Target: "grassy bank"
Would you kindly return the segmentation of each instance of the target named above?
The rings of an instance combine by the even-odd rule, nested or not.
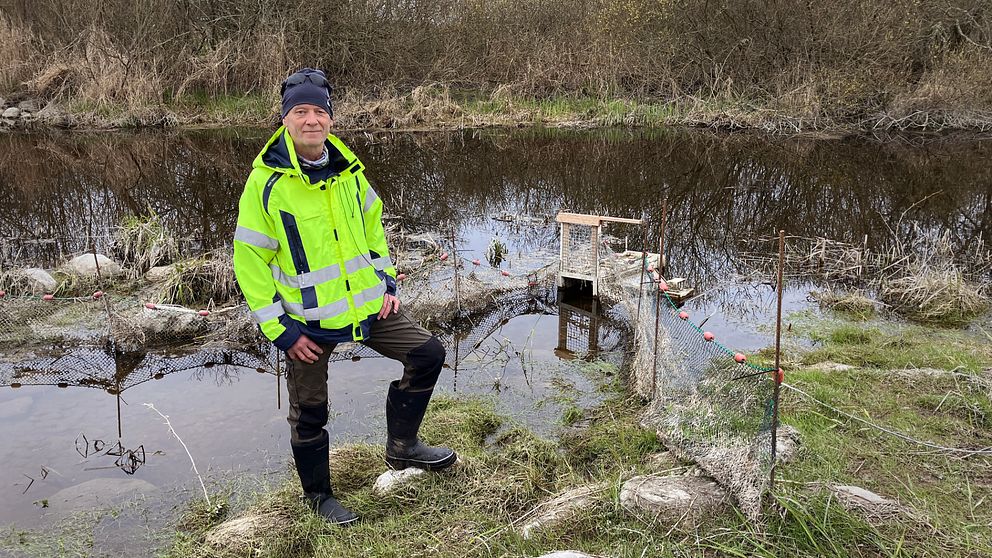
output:
[[[278,526],[258,538],[204,542],[209,529],[223,520],[195,506],[187,513],[169,557],[244,555],[253,551],[262,556],[533,556],[565,548],[611,557],[717,555],[721,556],[985,556],[992,551],[992,508],[988,501],[991,458],[938,450],[910,443],[845,417],[824,404],[928,442],[950,447],[981,448],[992,445],[991,350],[979,332],[941,331],[936,338],[913,326],[801,317],[792,339],[815,347],[789,351],[790,368],[783,397],[783,422],[798,429],[802,443],[797,458],[779,466],[779,480],[762,523],[753,525],[734,512],[711,518],[698,530],[675,528],[627,512],[617,503],[621,484],[638,473],[679,474],[691,467],[663,453],[655,435],[637,424],[643,404],[627,396],[620,380],[603,383],[609,398],[595,409],[566,408],[559,436],[544,440],[495,413],[484,400],[444,399],[431,409],[425,438],[450,441],[463,453],[464,465],[454,471],[433,475],[389,497],[376,497],[370,487],[383,469],[379,447],[359,445],[336,449],[334,479],[344,502],[365,518],[359,526],[344,531],[325,525],[301,506],[295,479],[290,478],[246,505],[247,516],[265,518]],[[569,488],[600,483],[603,487],[574,519],[527,540],[518,533],[534,507]],[[857,485],[894,500],[897,510],[867,512],[847,508],[827,488],[831,485]],[[898,347],[899,356],[877,356],[890,346]]]

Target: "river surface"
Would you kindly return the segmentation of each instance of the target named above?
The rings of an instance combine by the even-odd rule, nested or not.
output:
[[[696,132],[611,130],[565,131],[528,129],[419,134],[343,134],[343,138],[366,163],[368,177],[385,203],[386,211],[412,230],[455,230],[465,259],[482,258],[491,238],[500,238],[510,249],[505,268],[517,261],[554,261],[558,256],[558,230],[553,217],[560,210],[647,219],[647,242],[656,252],[666,204],[665,242],[672,275],[683,276],[705,296],[688,303],[693,314],[710,316],[707,326],[727,345],[745,351],[771,345],[775,294],[764,277],[750,277],[739,257],[741,251],[774,248],[756,241],[785,229],[789,235],[830,238],[882,250],[912,229],[949,235],[962,254],[987,240],[992,229],[992,141],[977,139],[786,139]],[[0,524],[21,530],[49,525],[79,510],[118,505],[127,495],[140,494],[168,510],[199,490],[186,452],[148,403],[169,417],[208,483],[215,487],[238,475],[279,475],[288,471],[289,451],[285,387],[272,375],[241,367],[196,368],[132,386],[118,398],[100,389],[29,385],[0,387]],[[55,267],[69,254],[105,246],[108,232],[125,217],[155,211],[173,231],[201,250],[226,246],[234,231],[237,201],[251,162],[270,133],[264,130],[77,133],[0,136],[0,257],[4,268],[30,266]],[[594,404],[601,379],[570,357],[559,325],[570,318],[596,330],[579,353],[603,342],[603,358],[620,363],[625,347],[624,328],[609,316],[591,326],[589,301],[552,299],[508,321],[475,353],[444,374],[438,391],[487,395],[502,411],[550,436],[560,426],[562,389],[577,394],[578,405]],[[401,374],[399,366],[381,358],[332,365],[330,431],[334,442],[383,440],[383,398],[389,381]],[[645,232],[635,227],[613,226],[607,232],[636,250]],[[787,310],[804,309],[807,284],[786,290]]]

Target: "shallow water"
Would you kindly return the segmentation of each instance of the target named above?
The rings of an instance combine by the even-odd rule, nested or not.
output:
[[[761,281],[728,281],[746,273],[736,255],[783,227],[790,235],[828,237],[882,249],[915,225],[935,234],[948,229],[962,251],[988,237],[992,226],[992,170],[987,163],[992,141],[933,140],[921,145],[856,138],[837,140],[782,139],[683,132],[522,130],[421,134],[348,135],[344,137],[367,164],[369,177],[390,213],[414,229],[434,230],[454,225],[463,257],[480,259],[493,236],[508,244],[507,269],[557,258],[557,229],[552,220],[559,209],[648,219],[649,246],[657,246],[663,197],[669,208],[666,244],[671,269],[706,294],[687,305],[724,344],[745,351],[771,345],[775,292]],[[34,386],[0,388],[0,523],[28,527],[44,525],[93,501],[64,490],[90,481],[100,505],[111,504],[123,480],[146,482],[175,503],[199,489],[185,452],[158,415],[141,404],[148,402],[168,416],[208,480],[245,472],[256,474],[286,471],[289,452],[285,408],[277,408],[277,378],[246,369],[217,367],[174,374],[130,388],[122,394],[120,443],[127,452],[143,448],[143,458],[130,476],[105,451],[118,442],[117,398],[97,388]],[[125,217],[152,209],[199,250],[220,247],[231,237],[246,169],[269,132],[258,130],[0,136],[0,231],[3,265],[54,265],[64,254],[105,245],[108,229]],[[546,433],[553,433],[561,412],[554,398],[566,386],[585,405],[594,403],[596,382],[564,351],[558,322],[587,303],[554,301],[552,309],[514,317],[443,376],[439,391],[492,395],[499,409]],[[399,366],[381,358],[333,364],[331,374],[332,440],[382,440],[382,402],[387,382],[401,374]],[[604,358],[618,362],[624,349],[621,330],[605,319],[593,337],[606,345]],[[619,226],[608,231],[634,248],[641,244],[641,230]],[[804,308],[807,285],[786,290],[786,309]],[[106,441],[100,452],[79,451],[81,439]],[[504,215],[532,217],[525,223],[492,219]]]

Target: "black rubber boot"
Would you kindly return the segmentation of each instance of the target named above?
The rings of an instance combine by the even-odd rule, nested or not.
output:
[[[322,430],[322,439],[315,444],[303,446],[292,445],[293,455],[305,497],[312,509],[330,523],[339,525],[346,526],[358,520],[358,516],[342,506],[333,495],[331,487],[329,465],[329,445],[327,432]]]
[[[456,453],[450,448],[428,446],[419,441],[417,435],[433,390],[412,393],[398,390],[395,381],[390,384],[386,405],[387,439],[385,452],[387,465],[394,470],[401,470],[410,467],[434,471],[444,469],[455,463],[457,459]]]

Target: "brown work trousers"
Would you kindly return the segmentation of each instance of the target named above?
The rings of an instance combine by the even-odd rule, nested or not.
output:
[[[428,331],[412,320],[402,307],[397,313],[376,321],[372,324],[369,338],[362,343],[388,358],[401,362],[404,366],[403,376],[392,384],[397,388],[404,391],[418,392],[433,390],[445,359],[445,351],[442,344]],[[323,352],[318,356],[318,360],[312,364],[287,358],[287,383],[290,405],[288,419],[291,430],[291,443],[296,446],[306,446],[321,441],[323,429],[328,419],[328,361],[336,344],[319,344]]]

